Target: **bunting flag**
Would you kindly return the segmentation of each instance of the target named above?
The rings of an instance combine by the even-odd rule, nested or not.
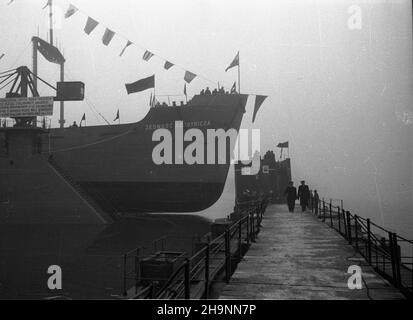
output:
[[[187,71],[185,73],[184,80],[189,84],[197,75],[191,72]]]
[[[232,85],[230,93],[232,94],[237,93],[236,90],[236,82],[234,82],[233,87]]]
[[[143,60],[148,61],[155,55],[151,52],[147,50],[146,50],[142,58]]]
[[[239,51],[231,63],[225,70],[226,72],[231,68],[236,67],[234,66],[239,66]]]
[[[113,38],[115,34],[114,32],[107,28],[106,28],[105,32],[103,36],[102,41],[105,46],[109,46],[108,45],[111,41]]]
[[[252,122],[254,122],[258,111],[262,104],[265,100],[267,97],[268,96],[261,95],[257,95],[255,100],[255,104],[254,109],[253,118]]]
[[[119,108],[117,111],[116,117],[113,121],[119,120],[120,119]]]
[[[49,6],[50,4],[50,0],[48,0],[46,4],[42,9],[42,10]]]
[[[286,142],[280,143],[276,146],[279,148],[288,148],[289,147],[289,143],[287,140]]]
[[[119,56],[122,56],[128,47],[133,44],[132,42],[128,40],[126,44],[122,50]]]
[[[45,59],[52,63],[60,64],[64,64],[65,60],[63,56],[57,48],[49,44],[49,43],[38,37],[33,37],[33,39],[37,45],[37,47],[38,51],[42,54]]]
[[[88,17],[84,30],[87,35],[91,35],[89,34],[96,28],[99,23],[90,17]]]
[[[154,88],[155,86],[155,75],[152,75],[152,76],[142,79],[130,84],[125,84],[126,89],[128,94],[134,93],[146,90],[150,88]]]
[[[169,70],[172,66],[173,68],[174,64],[168,61],[166,61],[164,65],[164,69]]]
[[[65,14],[65,17],[66,19],[70,17],[75,14],[78,10],[78,8],[71,4],[70,5]]]

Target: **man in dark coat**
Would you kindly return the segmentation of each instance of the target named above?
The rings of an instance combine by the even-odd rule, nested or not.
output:
[[[302,212],[304,212],[306,209],[308,205],[309,197],[310,199],[310,194],[309,187],[306,185],[304,180],[300,182],[302,183],[301,184],[298,189],[298,197],[300,200],[300,204],[302,208]]]
[[[319,210],[319,196],[317,190],[314,190],[313,205],[315,211],[314,211],[317,216],[318,216]]]
[[[287,202],[289,210],[289,212],[294,212],[295,202],[297,198],[297,191],[295,187],[293,185],[293,181],[290,181],[285,191],[285,194],[287,198]]]

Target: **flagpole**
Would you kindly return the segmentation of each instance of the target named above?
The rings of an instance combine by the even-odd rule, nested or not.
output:
[[[240,73],[240,62],[239,51],[238,54],[238,80],[239,90],[239,94],[241,94],[241,88]]]

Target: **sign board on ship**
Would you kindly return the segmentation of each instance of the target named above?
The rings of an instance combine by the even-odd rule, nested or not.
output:
[[[49,116],[53,115],[53,107],[54,97],[25,97],[23,98],[4,98],[0,99],[0,117],[5,118],[30,117],[39,116]]]

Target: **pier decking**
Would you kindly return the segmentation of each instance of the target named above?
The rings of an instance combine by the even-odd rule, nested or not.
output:
[[[272,205],[267,208],[262,224],[262,228],[255,243],[250,248],[239,264],[230,281],[222,290],[220,299],[374,299],[404,299],[403,295],[387,281],[377,274],[361,255],[336,231],[317,219],[313,214],[297,211],[293,213],[289,213],[285,205]],[[351,265],[358,265],[362,268],[363,284],[362,289],[350,290],[346,284],[351,275],[346,272]]]

